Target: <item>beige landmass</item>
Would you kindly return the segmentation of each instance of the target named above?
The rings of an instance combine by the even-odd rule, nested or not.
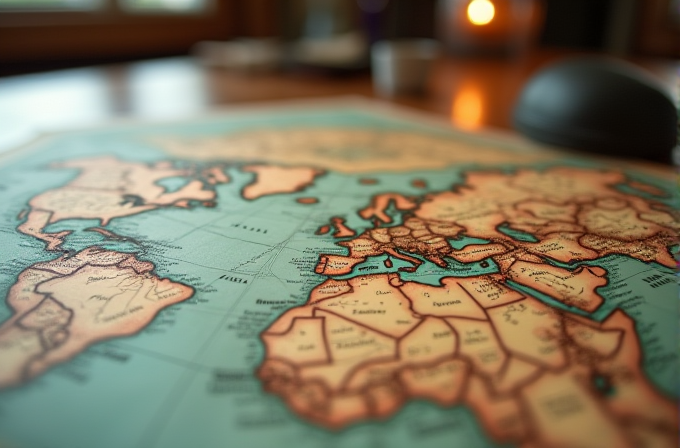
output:
[[[352,229],[345,225],[345,219],[338,217],[331,218],[331,222],[333,226],[337,230],[333,233],[333,237],[340,238],[356,236],[356,232]]]
[[[399,288],[392,285],[387,276],[360,276],[346,281],[351,290],[343,294],[321,300],[315,300],[315,308],[333,313],[337,315],[368,327],[394,338],[399,338],[411,330],[421,322],[415,317],[411,307],[411,303],[401,292]]]
[[[69,257],[63,256],[52,261],[37,263],[20,273],[17,281],[8,292],[7,301],[14,314],[0,326],[0,389],[19,385],[52,367],[73,358],[95,342],[136,333],[146,327],[161,309],[187,299],[193,295],[193,289],[183,284],[160,278],[153,274],[153,264],[137,260],[134,255],[94,248],[89,248]]]
[[[289,129],[261,129],[224,135],[192,138],[162,137],[153,138],[153,142],[161,146],[171,155],[184,159],[213,161],[217,160],[250,162],[257,161],[292,167],[308,166],[310,160],[320,168],[347,173],[391,171],[412,171],[428,169],[445,168],[455,164],[473,163],[478,164],[524,163],[547,161],[555,158],[556,154],[546,150],[538,151],[525,148],[513,150],[495,145],[477,143],[423,133],[361,129],[312,127]]]
[[[454,190],[426,195],[421,201],[392,194],[377,195],[359,214],[365,219],[374,219],[375,226],[353,239],[339,243],[348,249],[346,266],[370,256],[389,255],[407,261],[416,269],[423,262],[407,254],[417,254],[442,267],[447,267],[446,257],[465,263],[492,261],[496,263],[504,280],[512,280],[573,306],[589,312],[596,310],[603,300],[596,290],[607,284],[607,272],[598,267],[557,268],[546,261],[553,260],[564,263],[576,263],[600,258],[610,254],[624,254],[646,262],[655,262],[668,267],[676,267],[670,248],[679,242],[680,221],[677,212],[664,204],[630,195],[618,190],[615,186],[627,184],[626,177],[621,172],[559,167],[542,171],[522,170],[512,173],[491,172],[468,172],[464,186]],[[385,211],[391,203],[404,214],[403,224],[381,227],[382,223],[390,224],[392,220]],[[449,241],[463,236],[487,240],[488,244],[470,244],[455,250]],[[514,238],[503,226],[526,234],[531,238]],[[335,264],[343,264],[339,255],[333,255]],[[328,270],[327,275],[337,275]]]
[[[456,278],[448,278],[443,281],[442,287],[438,287],[420,284],[413,282],[405,282],[400,288],[402,292],[410,299],[413,304],[414,311],[422,315],[430,315],[444,317],[463,317],[471,319],[475,319],[486,320],[486,315],[483,309],[473,298]]]
[[[632,254],[639,253],[639,241],[659,242],[653,260],[648,253],[637,257],[649,261],[654,261],[670,267],[674,265],[668,249],[677,239],[680,226],[675,218],[676,212],[667,206],[642,199],[619,191],[615,186],[626,184],[626,178],[622,173],[572,168],[554,168],[543,171],[520,170],[511,174],[487,172],[468,174],[464,187],[457,191],[428,195],[414,215],[428,222],[446,222],[462,227],[461,234],[500,243],[512,248],[520,248],[537,257],[549,257],[559,254],[559,261],[570,262],[594,259],[605,255],[607,243],[627,249]],[[498,227],[506,223],[510,228],[526,232],[537,239],[538,243],[517,240],[501,232]]]
[[[602,268],[595,266],[587,266],[569,270],[544,263],[535,263],[518,260],[510,265],[506,272],[507,278],[514,281],[556,298],[565,304],[579,308],[589,312],[595,311],[604,300],[595,290],[599,287],[607,285],[606,271]]]
[[[68,219],[98,219],[103,227],[112,219],[128,216],[163,207],[187,207],[189,201],[198,201],[210,205],[215,198],[215,191],[203,187],[230,181],[219,166],[208,168],[199,173],[186,169],[178,169],[166,162],[159,162],[151,165],[142,163],[122,161],[112,157],[86,158],[55,164],[53,168],[72,168],[80,170],[78,176],[66,185],[46,191],[33,197],[29,202],[30,208],[25,221],[17,227],[18,231],[46,242],[48,250],[56,250],[70,232],[45,233],[44,228],[53,223]],[[167,192],[165,188],[158,184],[160,180],[179,176],[189,178],[197,176],[177,191]]]
[[[319,201],[317,198],[313,197],[302,197],[297,199],[296,198],[296,202],[300,204],[307,205],[317,204]]]
[[[373,198],[371,205],[362,210],[359,211],[359,215],[364,219],[370,220],[374,218],[386,223],[391,223],[392,219],[385,211],[391,203],[394,204],[395,208],[400,211],[410,210],[416,207],[416,203],[400,194],[388,193],[378,195]]]
[[[387,419],[411,399],[427,399],[444,406],[466,404],[474,410],[488,434],[497,442],[528,446],[577,448],[586,447],[638,447],[638,440],[654,440],[661,447],[677,446],[678,412],[673,402],[652,388],[640,368],[640,348],[632,320],[619,309],[600,323],[550,307],[532,297],[512,294],[512,298],[490,306],[487,296],[467,294],[464,285],[488,285],[498,281],[492,276],[443,279],[440,287],[402,281],[397,274],[362,275],[345,281],[329,279],[313,290],[306,304],[287,311],[261,334],[266,349],[265,358],[257,373],[266,391],[280,395],[293,411],[315,423],[335,430],[359,421]],[[604,388],[598,388],[596,381],[604,382]]]
[[[255,174],[255,180],[250,184],[244,187],[242,194],[245,199],[253,200],[266,195],[289,193],[301,191],[308,186],[311,185],[316,177],[324,174],[324,171],[312,168],[302,167],[290,167],[271,165],[247,165],[240,169],[245,172],[250,172]]]
[[[615,187],[627,183],[622,173],[572,168],[555,168],[542,171],[520,170],[514,173],[488,172],[468,173],[465,185],[450,192],[429,194],[419,199],[390,194],[376,196],[359,216],[373,222],[373,229],[337,244],[347,249],[348,255],[320,255],[317,274],[345,276],[368,257],[386,256],[385,267],[392,267],[392,257],[412,263],[411,272],[423,263],[415,254],[445,268],[449,257],[464,263],[496,263],[499,273],[461,278],[446,277],[436,287],[402,280],[398,274],[358,274],[350,280],[329,279],[313,290],[306,305],[288,310],[261,334],[267,353],[257,373],[267,391],[280,395],[297,414],[321,426],[338,429],[359,421],[387,419],[413,398],[427,399],[446,407],[462,403],[472,408],[493,441],[521,446],[550,448],[678,446],[678,411],[673,402],[653,388],[641,369],[640,345],[632,319],[619,309],[600,323],[550,306],[532,296],[534,291],[590,313],[604,302],[597,289],[608,284],[606,269],[577,263],[616,253],[674,268],[670,247],[677,242],[680,228],[674,211],[665,205],[623,193]],[[325,321],[315,326],[328,350],[312,357],[294,335],[301,317]],[[454,249],[449,241],[465,236],[489,241]],[[403,215],[403,223],[395,225],[386,210],[391,204]],[[556,266],[551,260],[575,264],[569,269]],[[350,358],[338,348],[344,344],[355,354]],[[520,294],[518,284],[529,288]]]
[[[350,258],[343,256],[329,255],[325,255],[320,257],[319,261],[315,269],[315,272],[322,275],[330,275],[332,276],[343,275],[351,273],[354,266],[366,260],[363,258]]]

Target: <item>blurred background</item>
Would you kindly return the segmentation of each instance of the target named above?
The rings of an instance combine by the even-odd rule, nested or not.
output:
[[[440,115],[458,128],[473,130],[490,127],[512,129],[511,113],[519,93],[531,75],[546,65],[567,56],[593,54],[621,58],[640,65],[659,79],[672,97],[678,98],[680,71],[680,0],[0,0],[0,152],[43,133],[107,122],[114,118],[173,119],[193,116],[219,107],[263,101],[355,95],[377,98]],[[384,95],[371,77],[371,46],[378,40],[430,38],[443,49],[434,61],[424,89],[417,95]]]
[[[198,42],[247,38],[276,38],[278,42],[291,42],[303,38],[321,38],[342,34],[349,41],[349,30],[360,34],[368,43],[380,39],[419,37],[440,38],[452,53],[463,55],[487,54],[496,51],[489,36],[484,46],[470,38],[455,17],[471,2],[451,0],[73,0],[0,0],[0,76],[87,65],[189,54]],[[565,48],[628,55],[680,58],[680,0],[484,0],[494,5],[496,17],[492,24],[507,20],[515,33],[528,32],[531,44],[543,48]],[[532,23],[520,17],[528,8],[534,8]],[[498,39],[508,38],[499,32]]]

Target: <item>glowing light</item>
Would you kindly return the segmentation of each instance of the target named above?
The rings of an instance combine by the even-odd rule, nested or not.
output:
[[[467,130],[473,130],[482,126],[484,115],[484,99],[480,90],[474,85],[464,84],[457,92],[454,96],[452,107],[452,113],[451,118],[454,125]]]
[[[485,25],[491,22],[495,15],[495,8],[493,4],[490,0],[474,0],[469,3],[467,10],[467,15],[470,22],[475,25]]]

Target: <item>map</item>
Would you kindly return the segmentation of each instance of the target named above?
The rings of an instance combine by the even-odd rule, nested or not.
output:
[[[680,391],[678,257],[680,226],[676,179],[670,168],[577,156],[528,144],[517,138],[493,134],[463,134],[435,120],[362,101],[320,102],[234,110],[185,122],[123,124],[51,135],[0,157],[0,419],[0,447],[360,447],[677,448]]]

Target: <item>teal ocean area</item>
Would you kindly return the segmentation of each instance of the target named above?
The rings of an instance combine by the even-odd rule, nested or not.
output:
[[[357,214],[378,194],[396,193],[421,199],[429,193],[448,190],[463,182],[467,170],[489,168],[470,164],[435,170],[342,174],[330,171],[302,191],[243,200],[241,190],[255,179],[253,174],[241,172],[239,164],[228,164],[224,169],[231,182],[214,186],[216,197],[214,207],[192,202],[188,208],[165,207],[111,220],[104,228],[97,219],[69,219],[56,222],[43,229],[48,232],[70,231],[60,252],[47,252],[43,242],[17,231],[33,196],[64,185],[78,176],[77,170],[60,168],[54,163],[71,159],[110,156],[143,163],[169,161],[182,168],[190,165],[189,161],[171,159],[155,142],[155,137],[197,137],[276,127],[346,127],[424,132],[444,137],[451,136],[445,129],[354,110],[325,109],[320,111],[280,111],[209,118],[181,124],[154,124],[85,131],[53,137],[4,157],[0,169],[0,193],[4,201],[0,213],[0,295],[6,297],[22,271],[34,264],[95,246],[132,254],[155,265],[153,275],[191,286],[195,292],[190,299],[161,310],[146,327],[134,334],[97,342],[76,356],[23,383],[0,391],[0,445],[14,446],[159,448],[245,446],[252,448],[278,446],[348,448],[436,448],[444,446],[497,447],[472,411],[461,404],[446,409],[424,400],[409,401],[391,417],[354,424],[331,432],[296,416],[279,397],[266,392],[254,375],[266,355],[260,334],[288,310],[306,303],[312,289],[327,279],[314,271],[320,254],[347,254],[332,235],[316,235],[317,230],[338,216],[358,234],[374,226]],[[597,291],[606,298],[605,304],[588,318],[601,320],[618,307],[634,318],[644,354],[643,368],[656,387],[670,396],[677,397],[678,359],[677,349],[678,285],[663,280],[674,276],[672,269],[614,254],[592,262],[608,271],[609,283]],[[420,256],[406,253],[422,262],[413,272],[413,263],[391,256],[370,257],[341,279],[375,273],[398,273],[403,280],[438,286],[444,276],[467,277],[499,272],[492,259],[466,264],[447,258],[443,268]],[[178,176],[156,182],[169,192],[176,191],[192,179]],[[488,241],[463,236],[449,241],[455,249]],[[386,213],[393,219],[387,226],[400,225],[405,214],[391,206]],[[562,305],[520,285],[510,285],[557,307]],[[14,312],[4,300],[0,304],[0,325]],[[527,236],[507,228],[507,234],[524,242]],[[316,197],[316,204],[300,204],[295,199]],[[511,172],[515,166],[491,167]]]
[[[469,245],[476,244],[486,244],[490,241],[482,239],[473,237],[466,236],[462,236],[456,239],[449,239],[448,241],[450,245],[453,249],[460,250]]]
[[[442,277],[468,277],[496,273],[498,268],[495,262],[490,259],[472,263],[462,263],[450,258],[446,257],[447,267],[441,267],[421,256],[409,253],[405,254],[421,261],[420,265],[416,268],[414,264],[402,259],[388,255],[369,257],[363,262],[356,265],[349,274],[332,277],[338,280],[344,280],[367,274],[375,274],[398,273],[401,279],[405,281],[411,281],[434,286],[440,286]]]
[[[183,187],[191,180],[186,177],[170,177],[168,178],[161,179],[156,182],[159,186],[163,187],[166,192],[174,192],[179,190]]]
[[[539,241],[538,239],[529,233],[516,229],[510,227],[506,224],[497,227],[498,231],[518,241],[525,242],[530,242],[535,243]]]

